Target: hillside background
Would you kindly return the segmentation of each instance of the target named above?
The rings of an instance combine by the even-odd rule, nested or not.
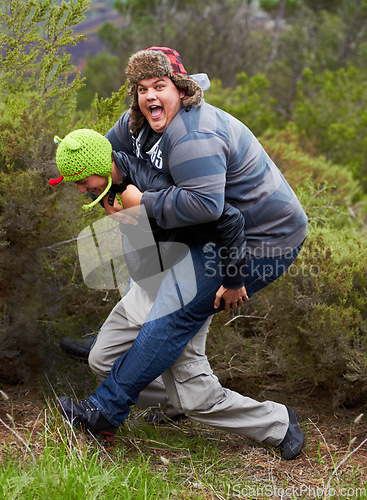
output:
[[[126,27],[126,23],[120,13],[113,7],[114,1],[104,2],[91,1],[91,2],[85,14],[85,19],[78,25],[73,28],[76,35],[85,35],[86,39],[82,41],[75,46],[70,48],[69,52],[71,55],[71,62],[74,67],[76,72],[80,71],[85,72],[88,57],[96,56],[104,50],[105,46],[99,36],[98,31],[104,23],[108,22],[119,28]]]

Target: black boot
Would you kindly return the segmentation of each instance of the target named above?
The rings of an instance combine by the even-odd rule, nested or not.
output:
[[[86,339],[76,340],[68,337],[61,339],[60,344],[60,348],[69,356],[83,363],[87,363],[89,354],[93,344],[94,344],[96,337],[97,336],[93,336]]]
[[[298,417],[295,411],[291,408],[287,407],[287,409],[289,416],[289,424],[288,429],[284,438],[282,442],[278,446],[281,452],[281,457],[285,460],[291,460],[297,457],[300,453],[303,447],[304,443],[304,435],[299,422]]]
[[[110,442],[114,442],[114,436],[118,429],[119,428],[113,426],[102,414],[98,408],[88,399],[75,402],[70,398],[66,397],[61,397],[56,402],[56,404],[63,417],[71,424],[79,430],[85,431],[87,430],[92,434],[96,436],[100,436]]]

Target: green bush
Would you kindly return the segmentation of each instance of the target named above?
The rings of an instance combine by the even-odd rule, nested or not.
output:
[[[75,239],[80,231],[94,218],[103,215],[101,208],[85,216],[81,208],[83,200],[76,188],[67,184],[60,184],[55,190],[47,182],[55,168],[53,161],[23,172],[11,173],[0,172],[0,220],[1,224],[0,245],[0,379],[14,383],[36,381],[38,375],[43,374],[45,348],[63,336],[81,336],[98,328],[112,308],[117,296],[111,292],[109,301],[104,301],[105,292],[88,289],[84,283],[79,266]]]
[[[360,362],[367,351],[367,276],[365,272],[365,258],[367,251],[367,239],[351,232],[341,233],[333,228],[311,230],[304,248],[297,260],[284,277],[266,290],[256,306],[264,312],[271,305],[266,323],[262,324],[263,334],[268,334],[268,328],[271,324],[271,337],[267,337],[265,355],[278,372],[292,382],[306,381],[312,386],[322,386],[328,390],[336,403],[359,399],[366,395],[367,386],[362,376],[356,376],[359,372],[365,375],[365,363]],[[352,371],[355,378],[351,381]]]
[[[48,184],[48,179],[57,172],[51,159],[54,153],[53,135],[72,127],[75,92],[83,84],[78,74],[71,77],[73,70],[65,46],[76,44],[81,37],[73,34],[72,26],[80,22],[88,5],[88,0],[57,3],[50,0],[34,0],[27,2],[5,0],[0,6],[0,20],[2,28],[0,36],[0,57],[1,61],[0,84],[0,216],[1,225],[0,238],[0,377],[4,382],[34,382],[43,369],[44,334],[62,311],[67,316],[77,315],[78,303],[86,303],[90,297],[75,270],[77,259],[74,247],[57,245],[60,241],[70,239],[77,234],[78,219],[75,215],[79,202],[73,195],[73,191],[61,186],[55,191]],[[78,320],[88,314],[87,308],[84,316],[79,314]],[[65,305],[64,296],[70,299]]]
[[[45,136],[50,140],[54,134],[59,133],[58,126],[62,130],[70,120],[75,101],[75,93],[83,85],[79,74],[70,77],[75,68],[70,64],[70,56],[65,49],[69,45],[76,45],[83,36],[74,36],[72,27],[83,20],[85,11],[89,4],[88,0],[77,0],[73,2],[63,2],[59,5],[52,0],[32,0],[28,2],[17,0],[6,0],[0,4],[0,59],[1,63],[0,82],[0,169],[5,170],[14,167],[23,169],[32,164],[32,159],[45,157],[42,148]]]
[[[348,167],[366,191],[367,187],[366,180],[367,166],[366,159],[367,147],[365,138],[367,130],[367,92],[365,82],[365,73],[353,67],[339,69],[335,71],[326,71],[322,74],[315,74],[309,70],[304,70],[304,80],[299,87],[299,93],[294,106],[294,118],[297,128],[304,138],[304,142],[311,142],[318,152],[324,154],[329,161]]]
[[[222,109],[231,114],[244,123],[252,130],[255,135],[263,134],[267,129],[279,126],[281,120],[275,110],[276,100],[270,97],[269,89],[270,84],[264,75],[260,74],[250,77],[245,73],[241,73],[237,75],[237,86],[234,88],[224,88],[220,80],[212,80],[210,89],[205,94],[205,100],[209,103]]]
[[[284,276],[252,298],[248,306],[242,309],[243,317],[239,317],[224,328],[222,318],[215,324],[214,335],[209,337],[209,346],[214,366],[219,368],[222,379],[229,382],[240,375],[247,378],[247,387],[254,389],[270,383],[269,375],[281,377],[285,381],[290,392],[301,386],[311,392],[315,388],[323,388],[335,405],[343,403],[360,403],[367,396],[367,276],[365,270],[365,257],[367,253],[367,238],[349,231],[341,232],[334,228],[317,228],[310,231],[300,255]],[[218,341],[224,346],[224,352],[218,349]]]
[[[334,164],[311,150],[312,155],[302,149],[297,131],[294,126],[288,125],[285,129],[277,133],[264,134],[261,138],[261,142],[271,157],[298,195],[310,219],[311,225],[315,225],[317,219],[324,224],[329,223],[342,228],[345,224],[348,228],[355,224],[361,224],[367,213],[367,197],[361,187],[359,182],[348,167]]]
[[[42,329],[39,320],[44,313],[44,309],[50,290],[49,284],[43,280],[44,255],[39,249],[57,241],[59,237],[68,234],[64,211],[59,212],[54,194],[50,195],[50,191],[44,171],[28,169],[24,172],[0,173],[0,217],[2,230],[1,235],[0,260],[0,307],[1,315],[0,338],[0,378],[13,382],[29,380],[30,375],[36,375],[42,369],[41,336]]]
[[[96,94],[91,106],[90,110],[78,113],[79,120],[75,128],[91,128],[104,135],[116,122],[127,108],[126,102],[127,92],[127,81],[117,92],[113,92],[110,98],[99,98]]]

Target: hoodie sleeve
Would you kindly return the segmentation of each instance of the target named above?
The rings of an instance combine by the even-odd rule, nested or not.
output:
[[[152,191],[157,191],[168,188],[173,185],[173,180],[170,175],[156,170],[151,167],[148,160],[137,157],[133,155],[129,155],[123,152],[119,151],[118,152],[114,151],[113,153],[116,164],[121,172],[124,184],[134,184],[142,193],[149,189]]]
[[[233,289],[241,288],[244,284],[244,280],[241,274],[241,268],[246,260],[246,246],[245,223],[244,217],[240,210],[225,202],[224,210],[216,225],[217,242],[220,249],[220,254],[224,270],[223,287]]]
[[[224,207],[227,161],[227,146],[224,140],[212,133],[192,132],[183,137],[176,145],[169,147],[166,160],[174,185],[158,192],[147,191],[143,196],[142,201],[150,217],[154,217],[161,227],[167,228],[187,226],[211,222],[217,220],[223,212]]]

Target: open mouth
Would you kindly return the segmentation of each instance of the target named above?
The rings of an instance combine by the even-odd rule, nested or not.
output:
[[[160,106],[151,106],[149,109],[151,116],[153,119],[158,118],[162,115],[163,111],[163,108]]]

